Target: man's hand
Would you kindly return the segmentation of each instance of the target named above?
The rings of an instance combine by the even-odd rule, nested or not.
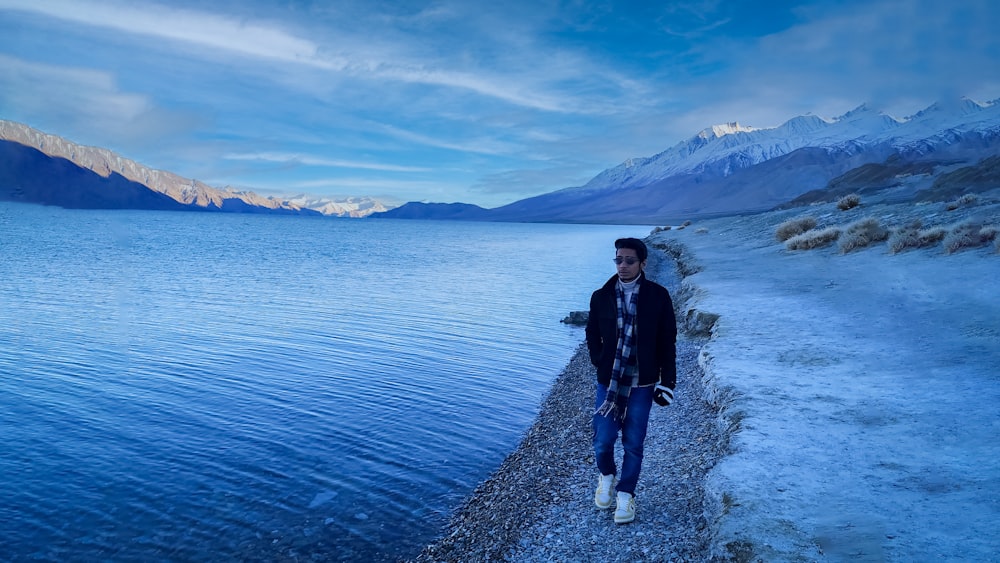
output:
[[[655,387],[653,400],[660,406],[667,406],[671,404],[674,398],[673,389],[670,388],[661,384],[657,384]]]

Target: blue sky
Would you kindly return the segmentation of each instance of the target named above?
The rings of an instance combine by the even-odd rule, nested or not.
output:
[[[585,182],[628,158],[654,155],[712,125],[732,121],[767,128],[807,112],[834,118],[863,103],[905,118],[942,98],[967,96],[982,102],[1000,97],[1000,2],[981,0],[586,2],[444,0],[440,1],[182,1],[0,0],[0,116],[82,144],[108,148],[143,164],[221,187],[226,185],[270,195],[305,193],[334,198],[368,195],[399,204],[406,201],[465,202],[491,207]]]

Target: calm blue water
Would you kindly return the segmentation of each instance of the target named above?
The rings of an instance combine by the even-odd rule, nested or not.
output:
[[[517,446],[549,388],[582,339],[582,330],[558,322],[568,311],[586,309],[590,292],[612,275],[613,238],[647,235],[649,227],[634,227],[390,221],[118,211],[76,211],[0,202],[0,560],[121,561],[258,559],[385,560],[414,555],[439,532],[448,515]]]

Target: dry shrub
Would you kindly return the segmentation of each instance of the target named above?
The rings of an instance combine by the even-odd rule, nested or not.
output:
[[[837,202],[837,207],[840,209],[845,211],[853,208],[858,206],[861,201],[860,195],[856,193],[852,193],[844,196]]]
[[[915,227],[908,225],[894,230],[889,239],[888,243],[889,251],[894,254],[902,251],[908,248],[914,248],[918,247],[919,235],[920,231],[919,227]]]
[[[991,241],[996,241],[996,251],[1000,253],[1000,225],[990,225],[983,228],[980,233],[981,236],[987,243]]]
[[[956,200],[947,204],[945,208],[949,211],[953,211],[963,207],[972,206],[978,203],[978,195],[970,193],[963,195]]]
[[[944,238],[944,246],[947,253],[953,253],[965,248],[975,248],[989,243],[997,235],[994,229],[991,238],[989,228],[984,228],[981,222],[974,220],[968,220],[953,227]]]
[[[946,237],[947,233],[946,229],[939,227],[935,227],[924,230],[920,232],[920,238],[921,246],[931,246],[940,242]]]
[[[791,238],[786,241],[786,248],[790,250],[807,250],[824,246],[836,241],[840,234],[840,229],[833,227],[820,230],[811,230]]]
[[[881,226],[878,219],[870,217],[855,222],[848,226],[843,236],[839,237],[839,246],[841,253],[846,253],[852,250],[869,246],[877,242],[885,241],[889,236],[888,230]]]
[[[946,234],[946,230],[942,228],[938,227],[926,229],[921,229],[922,223],[918,218],[909,224],[895,230],[889,238],[888,246],[891,253],[897,253],[910,248],[922,248],[935,245],[943,239]]]
[[[779,242],[784,242],[793,237],[799,235],[816,227],[818,221],[813,217],[808,216],[788,220],[779,225],[774,234]]]

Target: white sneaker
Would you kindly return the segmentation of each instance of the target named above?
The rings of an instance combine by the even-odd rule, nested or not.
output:
[[[614,514],[614,520],[616,524],[622,524],[634,521],[636,505],[634,495],[624,492],[617,492],[617,505]]]
[[[616,481],[615,477],[612,473],[611,475],[601,475],[599,478],[597,488],[595,492],[595,503],[598,508],[602,509],[606,509],[611,506],[612,498]]]

